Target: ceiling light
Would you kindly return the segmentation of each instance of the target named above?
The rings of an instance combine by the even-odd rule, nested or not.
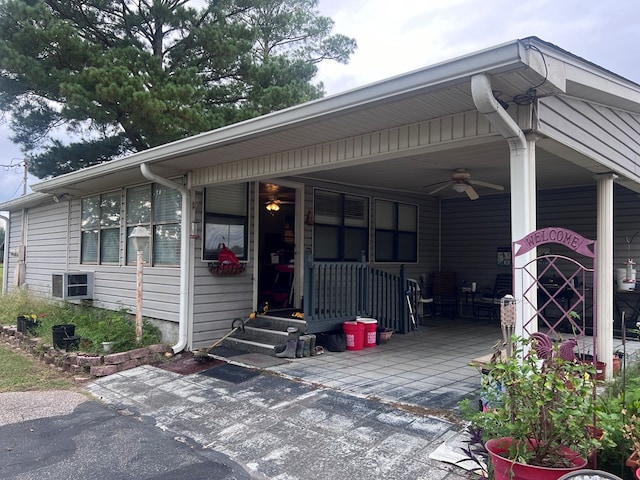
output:
[[[462,193],[466,191],[468,187],[466,184],[462,183],[457,183],[452,186],[453,190],[459,193]]]
[[[280,206],[278,202],[274,201],[270,201],[266,206],[266,208],[269,212],[273,213],[276,212],[280,210]]]

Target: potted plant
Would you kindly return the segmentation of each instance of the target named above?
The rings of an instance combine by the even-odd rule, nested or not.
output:
[[[26,314],[24,315],[19,315],[16,320],[17,324],[17,331],[26,334],[34,334],[38,324],[38,319],[37,315],[33,314]]]
[[[563,359],[555,346],[551,355],[541,358],[532,340],[513,337],[514,355],[507,357],[494,355],[494,360],[483,377],[482,387],[484,410],[476,413],[470,418],[473,426],[481,429],[496,480],[537,479],[556,479],[565,473],[584,467],[591,452],[599,446],[598,440],[591,435],[595,412],[595,399],[593,366],[573,360]]]
[[[626,466],[632,469],[632,470],[637,476],[640,471],[640,419],[635,415],[631,415],[627,420],[622,427],[622,435],[630,444],[631,455],[626,459]],[[625,415],[627,411],[623,411],[623,415]]]

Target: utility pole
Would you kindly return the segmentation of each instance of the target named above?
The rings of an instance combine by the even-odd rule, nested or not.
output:
[[[27,185],[28,167],[28,163],[26,158],[24,158],[23,161],[23,187],[22,196],[26,195],[27,191]]]

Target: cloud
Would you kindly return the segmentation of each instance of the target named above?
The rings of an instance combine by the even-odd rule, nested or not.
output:
[[[429,1],[419,0],[398,0],[392,5],[381,0],[354,1],[320,0],[319,7],[322,14],[331,17],[335,22],[334,33],[341,33],[357,39],[358,48],[348,65],[326,63],[319,66],[319,80],[323,81],[328,94],[333,94],[484,49],[520,38],[536,36],[602,67],[636,82],[640,81],[640,67],[630,58],[631,46],[640,42],[640,23],[634,21],[640,15],[640,4],[635,0],[623,0],[615,3],[615,8],[602,2],[580,0],[516,2],[504,0],[492,0],[480,3],[474,0]]]

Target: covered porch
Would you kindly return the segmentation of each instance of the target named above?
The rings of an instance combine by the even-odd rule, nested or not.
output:
[[[397,403],[441,413],[454,411],[459,401],[468,397],[472,402],[479,399],[479,389],[481,381],[480,369],[471,365],[472,360],[492,354],[495,344],[503,340],[500,325],[467,318],[458,318],[453,321],[449,318],[435,317],[429,319],[416,333],[394,334],[388,342],[358,351],[330,352],[317,356],[292,359],[288,363],[267,368],[267,370],[295,379],[363,397],[373,397],[389,403]],[[628,361],[637,361],[640,354],[640,341],[615,339],[613,345],[614,351],[626,351]]]

